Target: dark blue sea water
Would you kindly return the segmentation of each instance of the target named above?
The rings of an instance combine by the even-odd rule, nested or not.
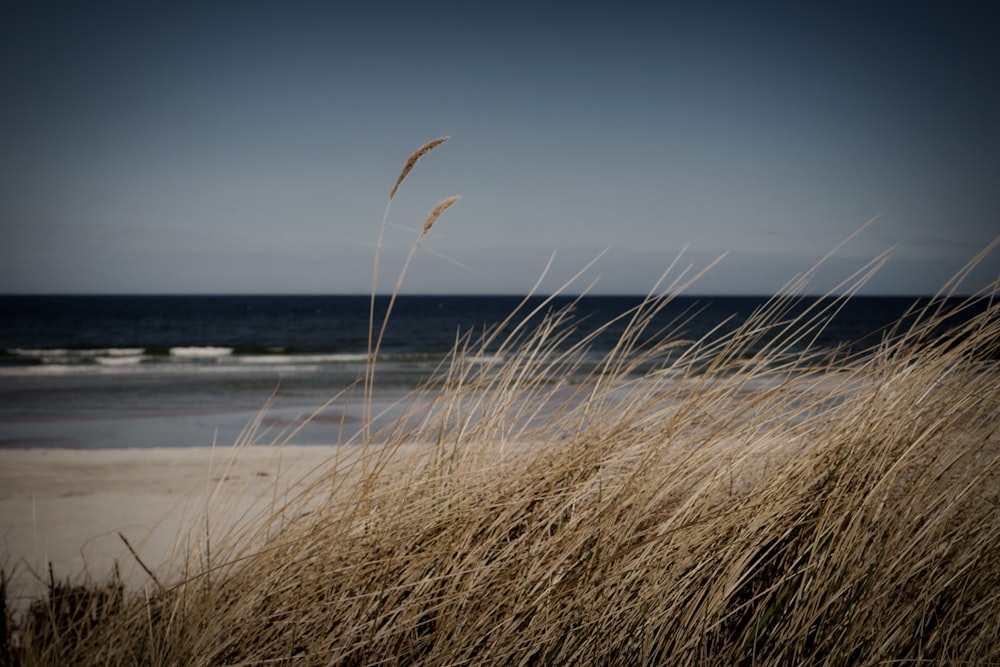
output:
[[[342,441],[360,416],[360,391],[351,389],[364,374],[370,305],[369,296],[0,296],[0,447],[135,447],[231,444],[272,393],[276,401],[266,424],[274,438],[297,417],[343,391],[326,420],[319,420],[297,438],[297,443]],[[430,376],[454,344],[459,332],[480,332],[502,321],[522,300],[511,296],[404,296],[396,302],[382,346],[377,380],[378,400],[387,405]],[[669,304],[648,328],[653,333],[665,328],[686,339],[699,338],[716,328],[725,332],[748,318],[766,300],[754,297],[680,297]],[[848,302],[815,342],[822,348],[878,340],[880,330],[900,318],[916,300],[904,297],[859,297]],[[573,305],[574,333],[567,345],[639,303],[638,297],[588,296]],[[614,344],[624,325],[622,321],[596,340],[590,352],[595,359]],[[542,309],[547,312],[572,304],[572,297],[560,297]],[[543,300],[535,297],[522,312],[529,312]],[[387,298],[378,298],[377,312],[385,312]],[[813,299],[804,299],[797,308],[815,305]]]

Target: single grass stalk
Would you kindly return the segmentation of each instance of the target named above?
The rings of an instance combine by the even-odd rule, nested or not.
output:
[[[375,305],[377,290],[381,250],[387,225],[391,204],[399,188],[413,168],[422,157],[438,146],[446,142],[450,137],[444,136],[429,141],[421,146],[409,156],[391,189],[384,211],[375,248],[371,289],[367,349],[367,357],[363,390],[363,411],[362,440],[366,442],[370,439],[371,404],[378,344],[374,342]],[[440,213],[451,203],[438,210],[433,220],[429,214],[417,242],[427,233]],[[389,312],[383,315],[382,326],[383,332],[388,320]]]

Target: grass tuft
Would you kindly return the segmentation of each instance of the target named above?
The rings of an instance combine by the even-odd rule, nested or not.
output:
[[[277,501],[213,546],[210,560],[192,552],[177,575],[147,594],[111,593],[114,603],[95,603],[96,587],[68,606],[52,589],[42,619],[15,629],[7,648],[13,664],[133,665],[616,664],[732,665],[1000,664],[1000,313],[995,286],[962,302],[938,298],[917,309],[862,352],[815,348],[817,336],[882,259],[878,259],[842,287],[846,296],[821,300],[808,310],[796,309],[794,292],[774,298],[729,334],[686,339],[683,319],[669,330],[649,331],[653,318],[690,279],[664,276],[669,289],[617,318],[626,324],[618,344],[594,365],[590,346],[604,328],[576,343],[572,308],[517,312],[492,331],[459,337],[448,363],[412,396],[412,409],[388,426],[367,433],[313,478],[304,493]],[[79,607],[102,610],[79,623]]]

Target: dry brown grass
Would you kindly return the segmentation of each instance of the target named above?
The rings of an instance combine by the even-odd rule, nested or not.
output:
[[[444,211],[458,201],[460,197],[456,195],[447,198],[439,202],[427,215],[419,236],[421,238],[427,234]]]
[[[638,344],[673,292],[651,297],[621,318],[629,323],[620,341],[585,382],[564,383],[582,367],[591,339],[569,345],[572,311],[518,313],[477,341],[464,337],[439,375],[414,397],[414,410],[352,448],[352,456],[331,464],[303,493],[251,519],[226,543],[214,546],[210,568],[196,551],[162,591],[130,596],[82,632],[35,634],[23,627],[19,657],[26,664],[134,665],[617,664],[735,665],[1000,664],[1000,368],[1000,310],[993,290],[957,306],[968,311],[956,327],[944,300],[934,300],[867,354],[844,358],[800,345],[813,339],[843,302],[832,298],[802,312],[790,309],[795,297],[776,298],[727,337],[679,342],[673,331],[660,332],[654,344]],[[501,362],[480,363],[487,353]]]
[[[441,201],[427,215],[423,227],[412,246],[400,271],[386,311],[382,316],[382,323],[377,337],[374,336],[376,316],[375,306],[378,287],[379,271],[381,252],[392,202],[400,186],[420,159],[435,148],[446,142],[450,138],[446,136],[434,139],[424,144],[411,154],[405,163],[392,188],[384,210],[375,247],[371,288],[367,350],[368,361],[363,382],[363,431],[366,442],[371,434],[370,427],[373,416],[371,412],[375,378],[374,374],[385,330],[392,313],[392,309],[414,255],[421,241],[444,211],[459,200],[459,196],[454,196]]]
[[[405,163],[390,192],[389,198],[390,200],[394,198],[400,186],[417,163],[422,157],[438,146],[447,141],[450,137],[445,136],[434,139],[424,144],[411,154]]]

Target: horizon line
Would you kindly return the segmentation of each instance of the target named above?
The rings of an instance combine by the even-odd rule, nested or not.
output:
[[[751,293],[701,292],[658,293],[626,292],[592,293],[567,292],[549,293],[488,292],[476,293],[446,292],[420,292],[410,293],[402,292],[396,298],[602,298],[658,298],[668,296],[672,298],[744,298],[761,299],[784,298],[912,298],[916,299],[935,298],[970,298],[987,296],[977,292],[962,292],[949,294],[933,293],[859,293],[851,295],[828,292]],[[160,297],[179,298],[302,298],[306,297],[325,298],[372,298],[370,293],[354,292],[104,292],[0,292],[0,298],[87,298]],[[390,298],[392,293],[380,292],[375,294],[375,298]]]

